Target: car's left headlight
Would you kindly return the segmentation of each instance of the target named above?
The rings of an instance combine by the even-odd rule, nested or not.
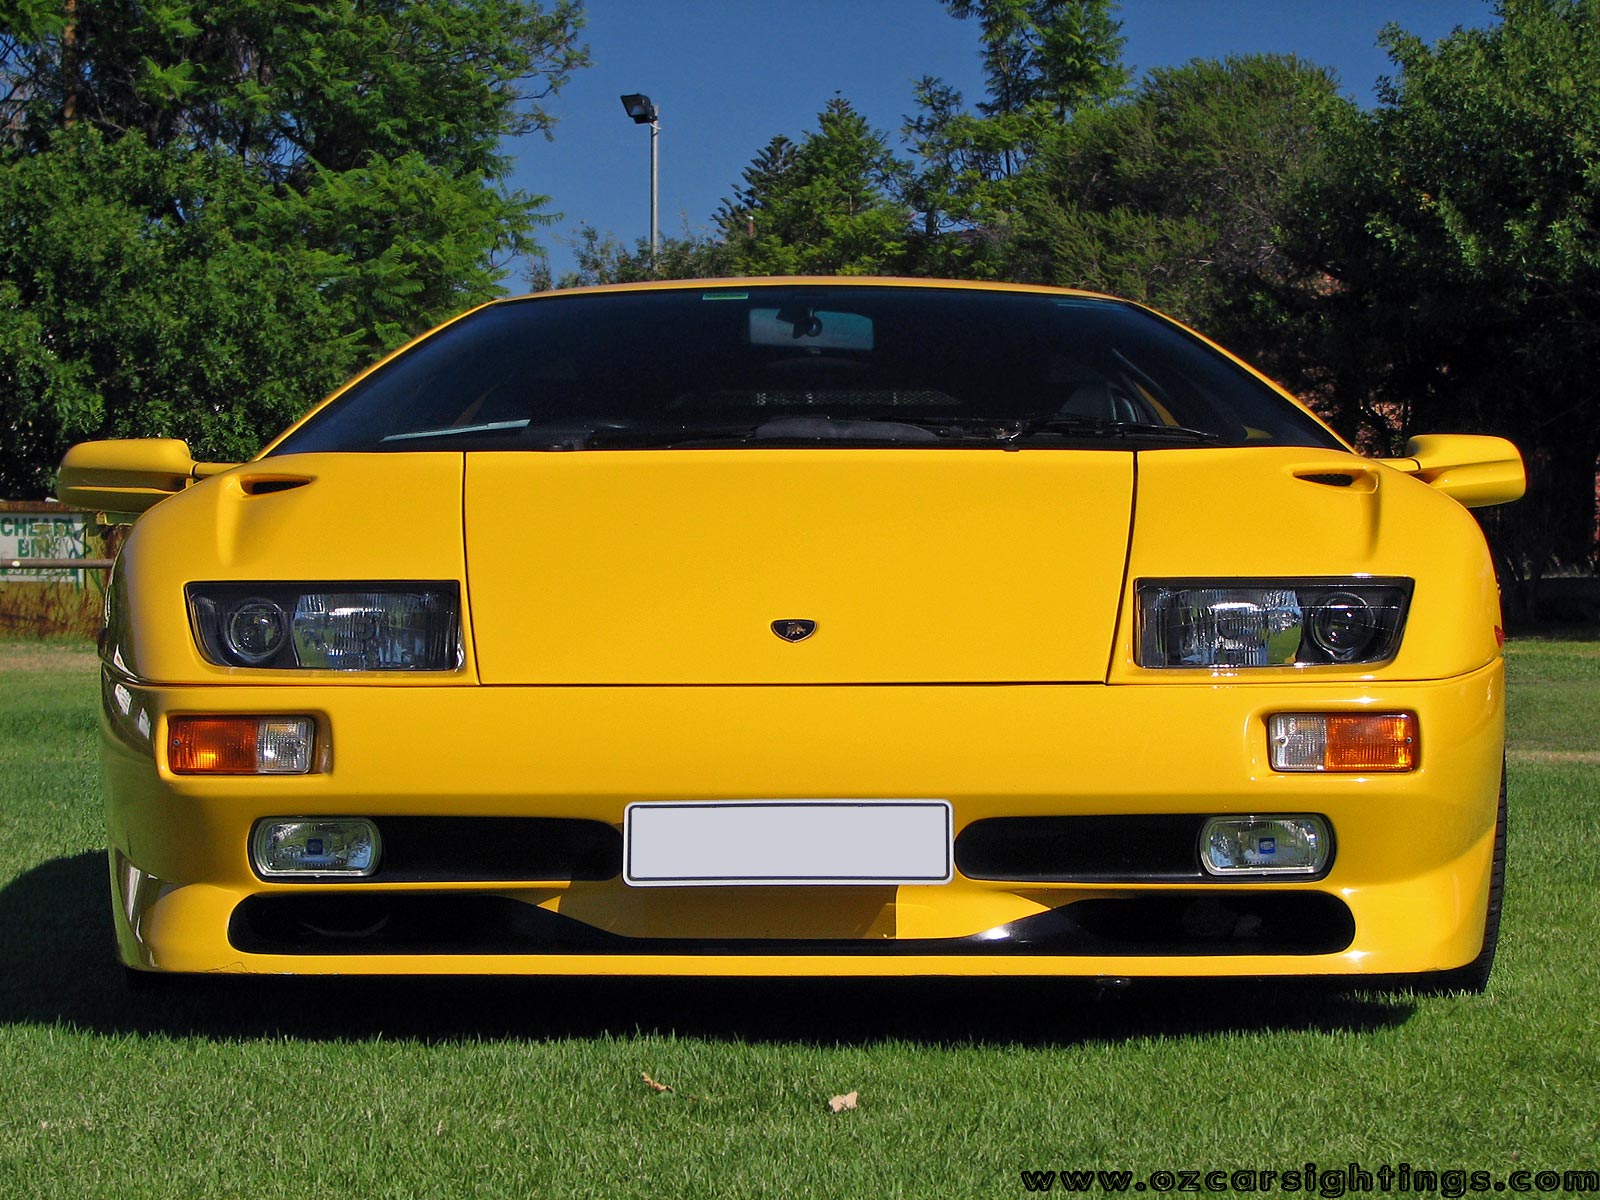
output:
[[[222,666],[378,671],[436,671],[457,669],[462,660],[458,585],[453,582],[402,583],[398,582],[290,585],[278,583],[200,583],[187,586],[191,616],[198,642],[206,659]]]
[[[1376,663],[1392,658],[1398,650],[1412,588],[1411,579],[1359,576],[1309,579],[1145,579],[1137,582],[1139,622],[1137,660],[1140,666],[1162,668],[1254,667]]]

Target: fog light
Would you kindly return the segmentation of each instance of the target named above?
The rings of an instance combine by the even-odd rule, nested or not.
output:
[[[1328,713],[1320,714],[1275,714],[1268,719],[1268,735],[1271,765],[1274,770],[1286,772],[1406,772],[1416,768],[1418,755],[1417,719],[1414,713]]]
[[[294,774],[310,772],[314,722],[308,717],[212,716],[173,716],[168,721],[168,757],[170,769],[176,774]]]
[[[371,820],[347,818],[283,818],[262,820],[255,825],[251,840],[252,863],[257,873],[266,878],[292,876],[367,876],[374,873],[378,865],[381,846],[377,828]]]
[[[1208,873],[1218,875],[1317,875],[1327,866],[1331,841],[1328,825],[1322,817],[1311,815],[1212,817],[1202,828],[1200,846],[1202,864]]]

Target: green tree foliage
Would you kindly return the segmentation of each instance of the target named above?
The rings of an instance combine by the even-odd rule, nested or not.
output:
[[[294,0],[162,0],[53,4],[30,1],[3,9],[12,51],[1,65],[23,87],[8,101],[8,125],[21,141],[37,144],[65,120],[93,124],[106,133],[140,132],[151,145],[227,149],[279,181],[315,168],[338,171],[359,166],[370,157],[419,153],[429,161],[480,174],[505,167],[497,146],[501,136],[548,128],[552,119],[538,104],[587,58],[573,38],[582,17],[570,2],[545,8],[518,0],[333,0],[313,6]]]
[[[91,436],[184,436],[205,457],[227,458],[252,450],[349,369],[358,350],[354,338],[337,332],[345,310],[326,283],[354,273],[347,263],[293,241],[293,213],[284,202],[261,203],[258,185],[231,155],[164,155],[136,136],[108,142],[93,129],[81,128],[59,134],[47,152],[22,157],[0,169],[0,410],[6,452],[0,456],[0,495],[38,495],[66,444]]]
[[[1516,439],[1530,462],[1530,496],[1493,518],[1498,547],[1509,573],[1531,579],[1552,566],[1590,561],[1594,552],[1594,471],[1600,447],[1600,58],[1600,0],[1502,0],[1498,26],[1457,31],[1432,46],[1391,27],[1383,39],[1398,69],[1375,112],[1347,114],[1334,139],[1329,172],[1310,202],[1312,259],[1330,279],[1321,308],[1321,355],[1338,370],[1336,390],[1348,420],[1377,419],[1399,437],[1414,431],[1454,429],[1500,433]]]
[[[648,238],[639,238],[631,249],[613,235],[603,235],[591,225],[581,226],[575,251],[576,269],[555,278],[542,264],[535,267],[531,279],[535,289],[587,287],[607,284],[641,282],[657,279],[687,279],[724,277],[737,274],[731,248],[722,240],[686,233],[682,238],[664,237],[653,253]]]
[[[1013,228],[1018,197],[1013,182],[1034,156],[1051,143],[1079,110],[1108,102],[1122,93],[1130,76],[1120,60],[1120,22],[1113,18],[1114,0],[942,0],[953,16],[978,23],[988,97],[968,112],[961,93],[935,77],[924,77],[916,86],[917,113],[906,120],[905,133],[919,161],[919,169],[906,180],[903,196],[920,216],[922,268],[929,273],[989,276],[1004,273],[993,251],[1003,245]]]
[[[907,209],[892,197],[906,166],[891,153],[883,134],[874,131],[846,99],[834,98],[819,115],[817,131],[807,133],[797,145],[776,137],[744,174],[744,185],[721,207],[718,217],[736,274],[887,274],[899,269],[907,240]]]
[[[756,237],[755,211],[765,205],[769,197],[779,194],[793,177],[797,147],[788,137],[780,134],[771,139],[743,173],[743,185],[736,188],[734,196],[723,201],[714,219],[727,237],[745,236],[752,238]]]
[[[951,14],[959,19],[975,19],[981,28],[982,58],[990,96],[978,106],[984,116],[999,117],[1043,107],[1058,120],[1063,120],[1087,100],[1113,98],[1127,82],[1128,74],[1120,61],[1120,23],[1111,17],[1112,4],[1102,0],[942,0]]]
[[[551,124],[541,101],[584,61],[577,3],[524,0],[255,0],[44,3],[14,0],[0,9],[0,341],[0,494],[31,495],[44,489],[66,444],[103,433],[184,434],[203,458],[238,459],[363,362],[465,306],[496,294],[507,257],[531,249],[543,199],[504,190],[503,138]]]
[[[1301,387],[1309,386],[1307,365],[1290,327],[1317,293],[1320,279],[1287,253],[1305,182],[1321,168],[1325,124],[1353,105],[1340,97],[1330,73],[1289,55],[1205,60],[1150,72],[1126,101],[1079,112],[1017,181],[1015,227],[1002,260],[1007,277],[1098,290],[1146,302],[1189,322]]]

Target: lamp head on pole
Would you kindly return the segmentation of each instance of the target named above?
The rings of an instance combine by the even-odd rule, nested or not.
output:
[[[620,97],[625,110],[630,118],[637,124],[651,124],[655,122],[658,116],[657,111],[647,95],[640,94],[627,94]]]

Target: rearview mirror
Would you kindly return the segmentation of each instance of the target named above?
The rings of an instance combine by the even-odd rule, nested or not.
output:
[[[1408,441],[1405,450],[1406,457],[1380,460],[1385,464],[1421,480],[1467,507],[1483,507],[1517,500],[1524,494],[1526,483],[1524,464],[1518,449],[1507,439],[1485,435],[1441,434],[1416,436]]]
[[[162,499],[182,491],[197,479],[229,469],[233,464],[195,463],[185,440],[170,438],[145,438],[84,442],[71,447],[63,459],[58,474],[56,494],[63,503],[103,513],[106,523],[128,523]]]

